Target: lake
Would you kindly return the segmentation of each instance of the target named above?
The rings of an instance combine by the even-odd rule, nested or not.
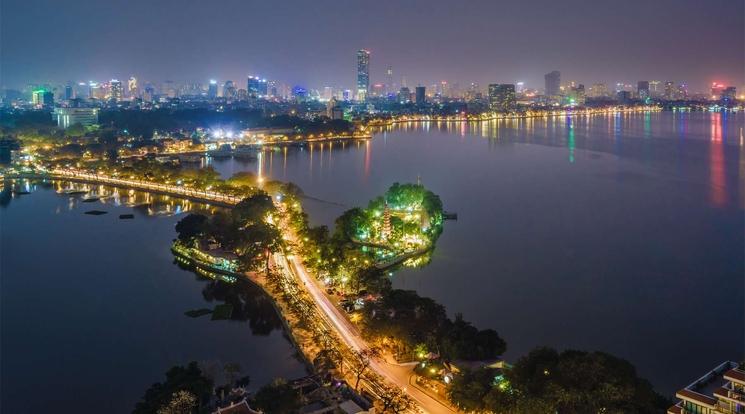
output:
[[[129,413],[151,383],[165,380],[165,371],[174,365],[198,361],[219,379],[223,364],[236,362],[251,379],[250,388],[256,389],[276,377],[295,378],[305,375],[304,367],[295,357],[295,351],[283,334],[280,321],[269,300],[258,288],[246,283],[229,286],[198,277],[192,272],[178,267],[170,250],[175,225],[186,209],[200,207],[189,202],[122,191],[132,207],[119,198],[107,198],[104,202],[82,203],[82,197],[56,194],[54,188],[28,186],[31,193],[4,200],[0,209],[0,311],[2,358],[0,371],[2,408],[7,413],[74,412]],[[234,304],[231,320],[211,320],[209,315],[196,318],[187,317],[183,312],[203,308],[212,308],[221,303]],[[108,211],[107,215],[95,216],[83,214],[90,210]],[[134,214],[134,220],[120,220],[118,214]]]
[[[481,328],[495,328],[508,342],[507,360],[512,361],[536,346],[606,351],[627,359],[662,392],[671,395],[725,359],[742,360],[745,356],[744,262],[745,150],[742,133],[745,113],[661,112],[569,118],[498,121],[481,124],[405,124],[383,130],[366,142],[327,144],[265,151],[257,161],[209,160],[225,177],[246,169],[272,179],[297,182],[307,195],[324,202],[308,200],[305,204],[313,223],[330,225],[347,208],[364,205],[395,182],[421,182],[441,197],[446,210],[458,213],[458,220],[446,222],[431,263],[422,269],[403,269],[393,276],[394,287],[414,290],[445,305],[451,315],[458,313]]]

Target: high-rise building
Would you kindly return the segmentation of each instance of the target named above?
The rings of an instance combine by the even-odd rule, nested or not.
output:
[[[622,104],[626,104],[631,102],[631,92],[625,90],[621,90],[617,92],[617,101]]]
[[[143,94],[143,100],[146,102],[153,102],[155,98],[156,93],[155,91],[155,87],[150,83],[146,83]]]
[[[574,86],[568,88],[566,95],[566,104],[572,106],[584,106],[586,99],[586,93],[585,88],[583,84],[577,84]]]
[[[650,82],[648,81],[638,81],[637,86],[637,95],[639,99],[645,100],[650,98]]]
[[[588,96],[589,96],[593,98],[600,98],[607,97],[609,94],[606,84],[602,83],[594,83],[590,88]]]
[[[394,91],[393,78],[393,71],[391,66],[388,66],[386,72],[386,93],[390,93]]]
[[[249,97],[255,98],[262,97],[266,97],[267,93],[267,83],[266,79],[261,78],[257,76],[249,76],[247,82],[247,90]]]
[[[411,93],[408,87],[401,87],[400,90],[398,94],[398,101],[401,103],[409,103],[411,100]]]
[[[722,95],[725,89],[725,88],[724,84],[713,82],[711,88],[711,99],[714,100],[718,100],[722,98]]]
[[[216,80],[210,80],[209,82],[207,95],[208,99],[212,100],[216,98],[218,94],[218,85]]]
[[[650,82],[649,80],[650,92],[650,96],[654,98],[658,98],[660,97],[662,92],[660,88],[660,86],[661,82],[657,80],[651,80]]]
[[[489,84],[488,88],[489,106],[492,111],[508,112],[516,110],[516,105],[515,84]]]
[[[674,405],[666,410],[667,414],[737,414],[745,412],[743,401],[745,401],[745,371],[742,366],[735,362],[728,361],[721,364],[692,383],[675,393],[675,397],[680,400]]]
[[[366,50],[362,49],[357,52],[357,98],[360,102],[366,100],[370,86],[370,52]]]
[[[138,98],[139,96],[138,82],[136,78],[133,76],[128,79],[128,92],[130,97],[133,98]]]
[[[110,99],[115,100],[113,101],[118,101],[122,100],[123,96],[123,87],[121,81],[114,79],[112,79],[109,84],[110,90]]]
[[[32,104],[35,106],[52,106],[54,103],[54,94],[51,92],[44,89],[38,89],[33,91],[32,92]]]
[[[525,89],[524,82],[520,81],[519,80],[516,84],[516,93],[521,94],[523,93]]]
[[[683,83],[679,83],[678,86],[677,95],[677,99],[681,99],[684,100],[688,99],[688,88],[687,84]]]
[[[422,105],[427,102],[426,101],[426,87],[422,86],[417,86],[415,89],[415,101],[417,105]]]
[[[736,91],[736,87],[732,86],[727,86],[723,91],[721,95],[721,100],[725,103],[731,103],[737,99]]]
[[[560,95],[561,75],[559,71],[552,71],[544,76],[545,82],[545,96],[556,96]]]
[[[234,81],[228,80],[224,83],[223,89],[223,93],[222,96],[227,99],[234,99],[236,96],[237,92],[233,82]]]
[[[70,100],[74,98],[74,94],[72,84],[69,84],[69,83],[65,86],[64,91],[64,99],[69,101]]]
[[[673,81],[666,81],[665,83],[663,96],[665,100],[673,100],[677,97],[676,96],[675,86]]]

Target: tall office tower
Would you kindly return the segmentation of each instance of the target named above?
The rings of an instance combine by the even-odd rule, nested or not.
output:
[[[520,81],[519,80],[516,84],[516,93],[521,94],[524,92],[524,82]]]
[[[411,101],[411,95],[410,91],[408,87],[402,87],[399,92],[398,95],[398,101],[401,103],[407,103]]]
[[[650,82],[648,81],[638,81],[637,86],[637,95],[639,99],[645,100],[649,98],[650,98]]]
[[[37,89],[32,92],[32,104],[35,106],[52,106],[54,103],[54,97],[53,93],[48,91],[44,89]]]
[[[130,97],[133,98],[138,98],[139,96],[138,84],[137,79],[133,76],[128,79],[128,92]]]
[[[104,99],[105,97],[105,93],[104,89],[102,85],[96,82],[91,81],[88,85],[89,94],[89,98],[94,99]]]
[[[123,96],[123,87],[121,81],[115,80],[117,79],[112,79],[109,84],[110,88],[110,98],[115,101],[119,101],[122,100]]]
[[[489,84],[488,87],[489,106],[492,111],[508,112],[513,111],[517,108],[516,107],[515,84]]]
[[[480,99],[481,92],[478,83],[472,82],[469,86],[468,90],[466,94],[466,99],[469,100]]]
[[[143,94],[143,100],[146,102],[153,102],[155,99],[156,92],[155,91],[155,87],[150,83],[146,83]]]
[[[560,94],[560,90],[561,76],[560,72],[555,70],[549,73],[544,76],[545,82],[545,96],[557,96]]]
[[[266,79],[261,78],[257,76],[249,76],[247,82],[247,90],[248,96],[253,98],[264,97],[267,95],[267,83]]]
[[[370,52],[366,50],[362,49],[357,52],[357,100],[361,101],[365,101],[369,92],[370,84]]]
[[[661,96],[661,92],[660,86],[661,82],[657,80],[651,80],[653,81],[649,81],[650,91],[650,96],[654,98],[657,98]]]
[[[229,80],[224,83],[223,90],[223,94],[222,96],[227,99],[234,99],[236,96],[237,91],[234,85],[233,81]]]
[[[330,101],[335,98],[334,97],[334,90],[333,88],[329,86],[325,86],[321,97],[326,101]]]
[[[259,88],[258,88],[260,96],[265,98],[266,97],[268,93],[268,89],[267,80],[263,78],[259,80]]]
[[[73,88],[71,83],[69,83],[65,86],[64,91],[64,99],[66,100],[70,100],[74,98]]]
[[[217,97],[218,93],[218,85],[216,80],[210,80],[209,83],[207,95],[208,99],[213,100]]]
[[[665,83],[663,96],[665,100],[674,100],[676,97],[675,87],[674,82],[670,81],[666,81]]]
[[[723,91],[725,90],[725,86],[724,85],[720,83],[714,82],[711,87],[711,99],[716,100],[721,99]]]
[[[274,98],[278,98],[279,96],[278,82],[274,80],[271,80],[267,82],[267,90],[268,96]]]
[[[591,86],[591,87],[589,91],[589,96],[593,98],[600,98],[608,96],[608,90],[607,86],[603,83],[596,83]]]
[[[729,86],[723,89],[721,96],[721,100],[725,103],[729,104],[736,100],[737,96],[736,95],[736,87],[734,86]]]
[[[386,93],[390,93],[394,91],[393,80],[393,74],[392,67],[388,65],[386,72]]]
[[[422,105],[427,102],[426,101],[426,88],[423,86],[417,86],[415,89],[415,101],[417,105]]]
[[[582,106],[585,104],[586,98],[585,88],[583,84],[578,84],[569,88],[566,94],[566,104],[573,106]]]
[[[679,83],[678,86],[677,95],[677,99],[681,99],[686,100],[688,97],[688,88],[687,84],[683,83]]]

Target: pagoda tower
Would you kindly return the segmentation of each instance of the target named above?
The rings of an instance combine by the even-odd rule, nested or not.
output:
[[[381,234],[382,239],[386,239],[386,240],[390,237],[391,233],[390,210],[390,209],[386,200],[383,216],[383,222]]]

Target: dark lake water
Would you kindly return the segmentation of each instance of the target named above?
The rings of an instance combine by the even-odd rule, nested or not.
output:
[[[330,224],[347,207],[364,205],[394,182],[414,182],[418,179],[441,197],[446,209],[458,213],[458,221],[447,221],[430,266],[399,271],[394,275],[394,286],[415,290],[444,304],[451,314],[460,313],[478,326],[494,328],[508,341],[507,360],[513,360],[538,345],[612,352],[633,362],[642,375],[668,396],[726,359],[742,360],[745,352],[745,241],[745,148],[742,138],[745,114],[661,113],[493,122],[488,124],[410,125],[379,132],[369,143],[337,144],[264,152],[258,161],[212,160],[212,164],[225,176],[248,169],[269,178],[297,182],[309,196],[343,205],[306,201],[312,222]]]
[[[38,187],[32,193],[4,201],[0,211],[0,342],[2,353],[0,372],[2,413],[79,412],[129,413],[151,383],[163,380],[165,371],[173,365],[198,361],[220,379],[223,364],[237,362],[252,380],[252,387],[260,386],[276,377],[293,378],[304,375],[304,367],[294,358],[294,350],[283,334],[278,316],[262,292],[248,284],[225,287],[174,265],[169,243],[175,236],[174,226],[184,208],[193,206],[177,201],[154,197],[147,200],[140,193],[138,203],[149,201],[152,208],[116,206],[111,198],[105,203],[82,203],[80,198],[57,194],[53,190]],[[211,321],[209,315],[196,318],[185,317],[184,311],[212,307],[226,302],[234,304],[233,320]],[[107,215],[95,216],[83,214],[92,209],[109,211]],[[119,220],[119,214],[135,214],[134,220]]]

